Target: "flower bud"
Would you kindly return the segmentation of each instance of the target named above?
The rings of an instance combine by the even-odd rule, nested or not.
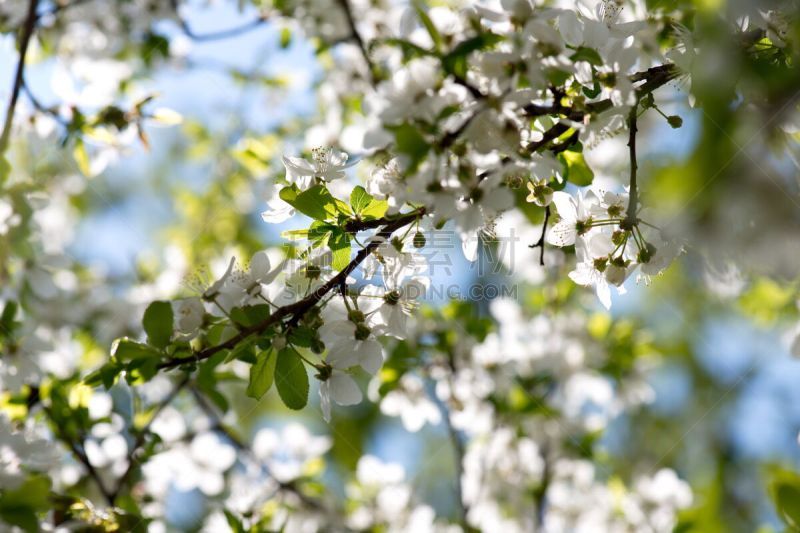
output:
[[[419,249],[424,247],[426,243],[426,239],[424,234],[420,232],[416,232],[414,236],[412,242],[414,247]]]
[[[352,322],[357,324],[365,322],[365,316],[363,312],[359,310],[350,310],[348,313],[348,320]]]
[[[676,115],[671,116],[667,117],[668,122],[671,127],[675,129],[681,128],[683,124],[683,121],[681,117]]]
[[[364,324],[360,323],[356,325],[356,326],[354,335],[355,339],[361,341],[365,340],[370,337],[371,332],[370,328]]]

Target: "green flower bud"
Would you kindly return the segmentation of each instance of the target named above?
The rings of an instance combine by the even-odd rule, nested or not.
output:
[[[325,345],[321,339],[317,338],[313,338],[311,341],[310,346],[311,351],[316,354],[322,354],[326,349]]]
[[[412,243],[414,247],[419,249],[424,247],[426,243],[426,239],[423,233],[419,232],[418,232],[414,235]]]
[[[675,129],[681,128],[683,124],[683,121],[681,117],[676,115],[671,116],[667,117],[668,122],[671,127]]]
[[[348,320],[352,322],[357,324],[365,322],[365,317],[364,313],[359,310],[352,310],[348,312]]]
[[[399,291],[394,290],[384,295],[384,300],[387,304],[392,305],[397,305],[401,298]]]
[[[370,328],[362,323],[358,323],[356,327],[354,336],[356,340],[360,340],[361,341],[365,340],[370,337],[371,332]]]

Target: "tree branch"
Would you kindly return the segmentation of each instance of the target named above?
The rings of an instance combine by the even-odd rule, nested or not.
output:
[[[107,489],[99,473],[89,460],[83,448],[83,443],[79,444],[67,436],[57,422],[50,407],[42,403],[43,410],[48,420],[50,421],[53,432],[57,439],[63,443],[69,449],[73,455],[86,469],[88,474],[97,486],[108,505],[114,505],[114,498],[111,491]]]
[[[455,487],[461,524],[465,531],[470,531],[468,520],[469,508],[463,498],[463,493],[462,478],[464,473],[463,464],[465,452],[464,445],[458,432],[453,425],[449,406],[443,401],[438,401],[440,409],[453,449],[455,472]],[[447,364],[450,371],[448,379],[452,388],[452,381],[457,372],[454,354],[451,351],[447,353]]]
[[[237,36],[252,30],[262,25],[269,18],[267,14],[262,13],[252,20],[235,27],[206,33],[197,33],[191,28],[186,20],[182,18],[178,12],[179,8],[177,0],[171,0],[171,5],[176,14],[178,24],[185,35],[196,42],[219,40]]]
[[[632,227],[636,225],[637,221],[638,188],[637,179],[637,175],[638,167],[636,149],[636,137],[638,130],[637,122],[639,103],[638,97],[636,102],[631,109],[628,119],[629,133],[629,139],[628,143],[630,159],[630,176],[629,201],[627,213],[626,223]]]
[[[244,328],[236,335],[227,341],[205,349],[190,356],[171,359],[158,365],[159,370],[174,368],[182,365],[195,363],[208,359],[220,351],[233,348],[240,342],[255,334],[259,334],[288,317],[298,318],[318,303],[332,290],[336,289],[381,243],[381,239],[375,239],[357,253],[355,257],[346,267],[304,299],[289,305],[279,308],[266,319],[261,322],[250,327]],[[379,219],[385,224],[375,236],[387,239],[397,230],[413,222],[424,214],[424,207],[392,219]],[[352,227],[368,229],[377,221],[368,221]]]
[[[549,205],[545,207],[545,215],[542,228],[541,236],[537,242],[529,246],[530,249],[540,248],[540,265],[543,266],[545,265],[544,258],[545,244],[545,240],[548,223],[551,215],[551,210]]]
[[[124,473],[118,479],[115,489],[110,492],[111,502],[113,504],[119,496],[122,490],[132,474],[135,466],[136,457],[136,453],[144,446],[146,438],[150,431],[151,426],[160,414],[177,396],[181,391],[189,382],[189,375],[186,375],[161,402],[157,405],[148,421],[145,425],[138,433],[134,443],[128,455],[128,465]]]
[[[19,57],[12,89],[6,112],[5,120],[2,132],[0,135],[0,157],[4,156],[8,148],[15,111],[20,92],[22,88],[26,56],[30,41],[35,29],[37,18],[37,12],[38,0],[29,0],[27,16],[19,37]]]

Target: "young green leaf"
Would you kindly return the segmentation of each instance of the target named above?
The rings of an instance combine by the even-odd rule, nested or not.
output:
[[[295,410],[299,410],[305,407],[308,401],[309,383],[308,376],[302,360],[299,355],[292,348],[287,348],[278,352],[275,370],[275,384],[281,399],[288,408]]]
[[[350,261],[351,249],[350,237],[345,231],[338,230],[332,234],[329,240],[329,245],[332,252],[332,268],[338,271],[340,271],[346,267]]]
[[[352,209],[355,214],[359,214],[373,201],[373,197],[360,185],[353,188],[350,197],[350,204]]]
[[[249,383],[246,391],[246,395],[259,401],[273,384],[277,357],[273,350],[269,350],[259,354],[255,363],[251,366],[250,371]]]
[[[379,218],[384,216],[388,207],[388,203],[384,200],[377,200],[371,195],[361,186],[356,186],[353,190],[350,197],[350,203],[354,214],[359,215],[362,219]]]
[[[443,44],[443,40],[441,35],[436,27],[427,13],[423,2],[419,0],[414,0],[413,3],[414,8],[421,22],[426,29],[432,40],[436,49],[441,50]]]
[[[146,310],[142,322],[144,329],[147,334],[149,344],[159,348],[164,348],[169,344],[173,331],[173,312],[170,302],[157,301],[150,304]]]
[[[324,185],[316,185],[305,191],[300,192],[295,185],[283,188],[279,194],[281,198],[302,213],[316,220],[333,220],[340,214],[351,214],[349,207],[343,202],[333,197]]]
[[[112,352],[114,357],[119,361],[125,361],[151,357],[158,357],[162,354],[157,350],[150,346],[133,341],[127,338],[122,338],[117,340],[115,345],[112,345]]]
[[[592,183],[594,176],[593,172],[586,162],[582,153],[571,150],[567,150],[558,155],[564,167],[564,180],[578,186],[586,186]]]

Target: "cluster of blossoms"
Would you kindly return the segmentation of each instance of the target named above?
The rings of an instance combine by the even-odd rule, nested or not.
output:
[[[607,309],[611,306],[610,286],[615,286],[621,294],[624,290],[623,284],[639,267],[639,278],[649,282],[650,278],[665,270],[682,249],[675,241],[666,241],[658,235],[657,245],[646,240],[641,228],[645,223],[636,214],[632,219],[627,211],[630,201],[628,195],[609,192],[591,192],[585,196],[579,192],[575,197],[559,190],[551,196],[560,219],[547,234],[547,242],[559,247],[575,246],[578,265],[568,276],[579,285],[595,287],[599,299]]]
[[[604,531],[673,531],[679,511],[691,505],[692,497],[690,487],[668,468],[636,480],[629,491],[617,480],[604,480],[603,467],[577,457],[588,451],[587,436],[601,434],[616,417],[652,400],[653,394],[643,377],[643,368],[629,368],[620,380],[613,380],[599,370],[611,364],[601,342],[587,333],[586,318],[582,313],[541,313],[529,318],[516,302],[498,299],[492,303],[492,314],[498,322],[498,330],[484,335],[467,320],[455,322],[420,321],[417,338],[441,338],[434,351],[426,354],[425,375],[436,383],[434,390],[420,395],[417,375],[409,373],[394,381],[380,399],[383,413],[437,425],[439,416],[427,416],[431,407],[442,404],[448,425],[465,437],[461,469],[462,499],[469,525],[481,530],[564,532],[596,527]],[[448,338],[448,327],[463,328],[457,338]],[[420,430],[419,426],[406,424],[410,431]],[[375,383],[376,392],[386,386]]]

